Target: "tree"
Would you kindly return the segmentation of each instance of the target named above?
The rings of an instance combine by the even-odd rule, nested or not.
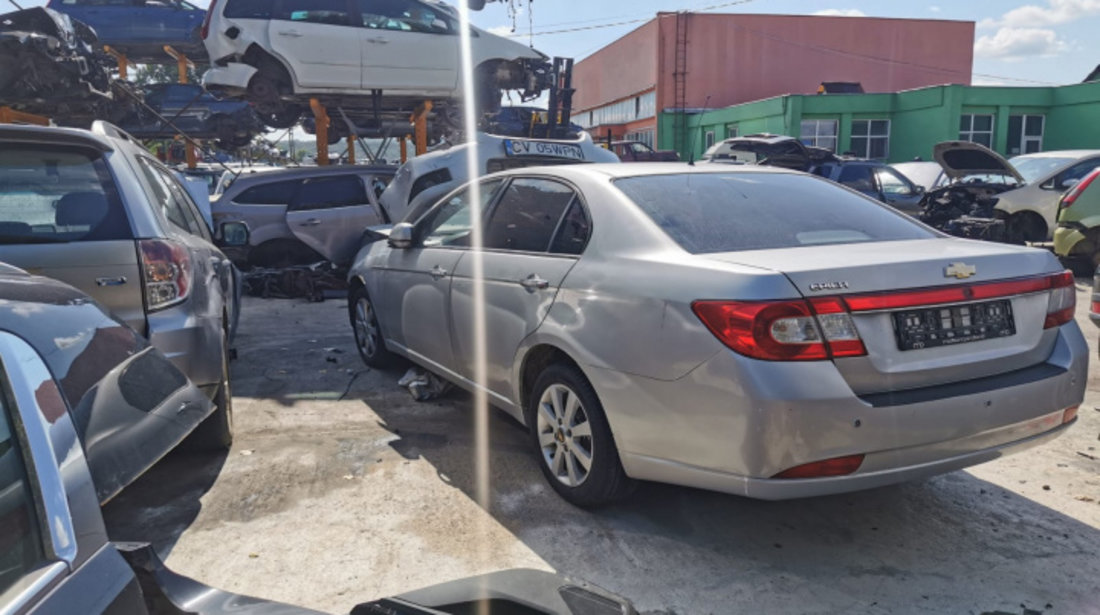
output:
[[[145,86],[160,83],[177,83],[179,74],[177,63],[173,62],[168,64],[146,64],[138,65],[134,73],[134,82],[140,86]],[[194,68],[189,67],[187,73],[189,83],[201,83],[201,73],[197,72]]]

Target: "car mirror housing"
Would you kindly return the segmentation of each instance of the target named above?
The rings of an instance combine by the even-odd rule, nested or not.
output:
[[[232,247],[243,247],[248,245],[250,236],[250,232],[247,224],[240,222],[225,222],[220,225],[219,230],[220,239],[222,245]]]
[[[414,232],[414,226],[406,221],[395,225],[392,229],[388,238],[388,242],[391,247],[398,249],[407,249],[413,246]]]

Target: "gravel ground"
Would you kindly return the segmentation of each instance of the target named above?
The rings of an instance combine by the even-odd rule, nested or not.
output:
[[[1042,613],[1100,614],[1100,381],[1096,364],[1090,367],[1089,389],[1076,426],[1053,443],[971,469],[923,481],[852,494],[797,501],[765,502],[673,486],[645,484],[628,503],[590,513],[568,506],[545,485],[521,428],[501,412],[491,418],[492,509],[486,514],[474,502],[471,402],[463,392],[419,404],[395,383],[402,373],[367,370],[356,355],[343,301],[246,300],[233,370],[236,441],[228,455],[210,458],[173,453],[106,508],[114,539],[152,541],[172,569],[220,588],[344,614],[356,603],[470,575],[513,567],[546,569],[588,580],[630,598],[642,613]],[[1097,328],[1087,320],[1088,280],[1078,284],[1078,320],[1096,357]]]

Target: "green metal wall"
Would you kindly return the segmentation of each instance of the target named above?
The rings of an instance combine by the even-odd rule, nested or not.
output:
[[[687,119],[687,134],[681,156],[686,161],[692,151],[697,159],[705,149],[705,133],[714,131],[716,140],[727,138],[727,126],[736,124],[740,135],[762,132],[798,136],[802,119],[838,119],[838,149],[842,152],[850,148],[851,122],[855,119],[889,119],[891,124],[888,162],[898,162],[921,158],[929,161],[934,143],[958,138],[960,114],[995,114],[994,149],[1007,155],[1009,115],[1036,114],[1046,116],[1043,150],[1072,149],[1100,149],[1100,81],[1059,87],[999,87],[948,85],[888,94],[816,95],[789,95],[691,115]],[[661,113],[658,121],[659,143],[673,143],[673,113]]]

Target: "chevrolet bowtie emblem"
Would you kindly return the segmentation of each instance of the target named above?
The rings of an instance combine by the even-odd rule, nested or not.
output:
[[[953,277],[960,280],[969,278],[977,274],[977,267],[963,263],[952,263],[944,269],[944,277]]]

